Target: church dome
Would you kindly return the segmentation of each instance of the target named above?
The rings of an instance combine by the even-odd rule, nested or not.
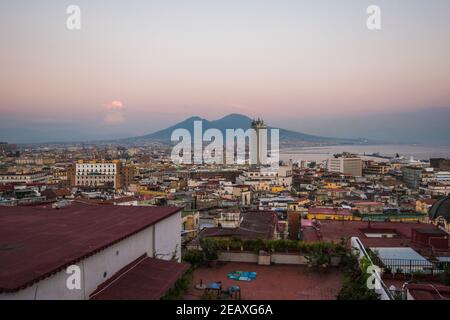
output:
[[[443,217],[447,222],[450,222],[450,195],[448,196],[443,198],[434,203],[430,210],[429,211],[429,216],[430,220],[435,220],[439,218],[439,217]]]

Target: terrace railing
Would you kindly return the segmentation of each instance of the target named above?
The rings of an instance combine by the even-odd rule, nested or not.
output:
[[[380,295],[380,300],[395,300],[393,293],[387,286],[382,279],[381,274],[374,268],[373,273],[374,277],[375,275],[376,280],[380,285],[380,287],[374,290]],[[351,245],[352,249],[356,252],[358,256],[358,261],[365,257],[369,261],[372,266],[376,266],[375,265],[371,257],[358,237],[351,237]]]
[[[384,273],[401,274],[412,274],[437,275],[442,273],[448,268],[450,268],[450,262],[435,261],[421,260],[397,259],[387,258],[379,258],[379,266],[384,269]]]

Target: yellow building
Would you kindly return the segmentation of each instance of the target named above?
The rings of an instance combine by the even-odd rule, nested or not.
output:
[[[340,220],[351,221],[360,220],[360,218],[358,217],[353,216],[352,212],[349,210],[345,209],[323,208],[309,208],[308,211],[307,215],[307,219],[326,220]]]
[[[197,211],[183,211],[182,214],[182,231],[185,237],[185,241],[193,238],[198,235],[199,227],[199,212]]]
[[[324,188],[327,189],[339,189],[341,188],[340,184],[332,182],[326,182]]]
[[[432,199],[422,199],[416,201],[416,212],[422,213],[427,215],[429,212],[429,210],[436,200]]]
[[[271,189],[271,193],[279,193],[285,191],[285,188],[282,186],[272,186]]]
[[[269,183],[264,181],[260,181],[256,186],[255,184],[255,190],[258,191],[269,191],[270,189],[270,185]]]
[[[139,195],[144,195],[158,197],[162,197],[167,196],[167,192],[153,190],[152,186],[145,185],[141,185],[137,183],[130,184],[129,191],[133,192]]]

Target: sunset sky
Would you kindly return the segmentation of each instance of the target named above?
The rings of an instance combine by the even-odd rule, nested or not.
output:
[[[0,7],[0,129],[17,137],[17,141],[32,140],[33,130],[53,132],[75,139],[117,137],[149,133],[194,115],[215,119],[230,113],[238,113],[265,118],[268,122],[291,129],[319,134],[333,135],[318,119],[344,119],[407,113],[419,114],[429,110],[450,108],[450,0],[319,0],[313,1],[289,0],[191,0],[101,1],[97,0],[45,1],[2,0]],[[372,3],[382,8],[382,31],[371,31],[366,28],[366,9]],[[69,31],[66,27],[66,9],[71,3],[81,7],[81,31]],[[336,135],[366,134],[361,126],[354,132],[336,129]],[[310,119],[316,126],[308,125],[304,119]]]

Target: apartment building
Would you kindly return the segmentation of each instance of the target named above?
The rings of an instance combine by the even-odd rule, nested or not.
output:
[[[18,165],[39,165],[37,166],[51,165],[55,164],[55,159],[53,158],[45,158],[41,157],[35,158],[22,157],[17,159],[16,158],[15,163]]]
[[[417,188],[419,187],[421,182],[423,169],[422,167],[414,166],[406,166],[401,168],[402,173],[403,181],[409,188]]]
[[[364,164],[363,170],[363,174],[366,175],[384,175],[388,173],[391,169],[391,167],[388,163],[384,163],[372,161],[366,161]]]
[[[437,158],[434,158],[430,159],[430,165],[435,169],[445,171],[450,171],[450,159]]]
[[[260,189],[266,186],[268,190],[269,187],[274,185],[283,187],[289,190],[292,186],[293,177],[293,172],[292,163],[288,163],[286,164],[282,164],[276,169],[251,169],[247,171],[242,172],[236,179],[237,184],[252,186],[256,189]]]
[[[16,173],[0,174],[0,184],[21,184],[42,183],[46,183],[49,178],[49,176],[47,172],[32,172],[28,173]]]
[[[119,160],[107,161],[98,160],[86,161],[81,160],[68,169],[68,175],[71,187],[110,187],[116,189],[123,189],[128,187],[133,180],[135,173],[134,167],[125,165]]]
[[[336,158],[331,158],[327,160],[327,168],[329,172],[348,174],[354,176],[362,176],[362,162],[361,158],[355,157],[338,157]]]

